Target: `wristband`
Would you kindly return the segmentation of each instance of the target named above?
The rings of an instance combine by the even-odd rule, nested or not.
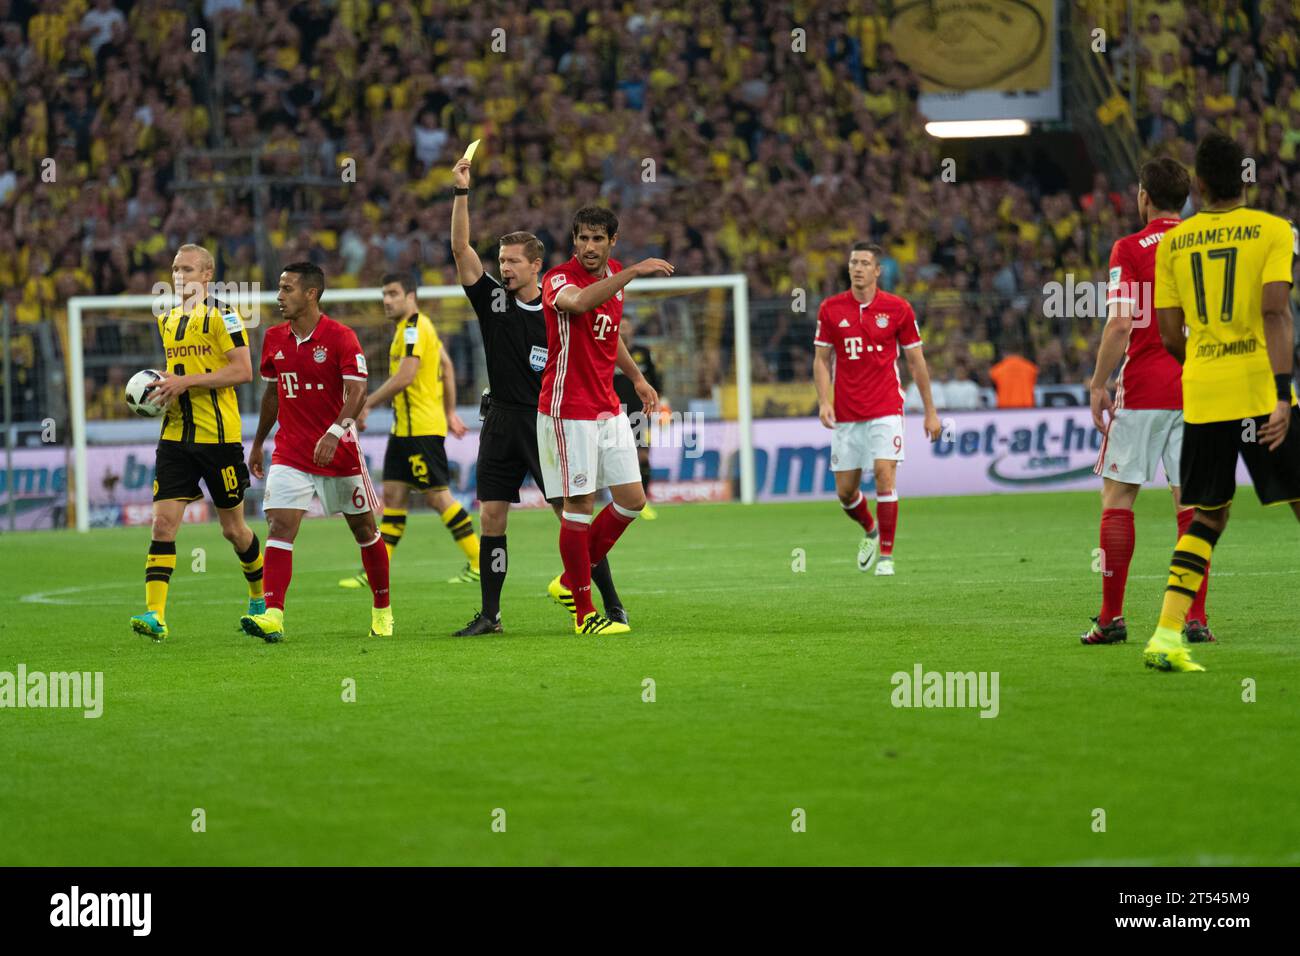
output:
[[[1292,378],[1291,373],[1279,373],[1274,376],[1277,397],[1278,401],[1290,403]]]
[[[469,188],[465,187],[460,187],[458,186],[453,188],[453,196],[467,196],[469,193]]]
[[[327,434],[331,434],[340,439],[345,435],[345,429],[340,424],[334,423],[329,426],[327,430]]]

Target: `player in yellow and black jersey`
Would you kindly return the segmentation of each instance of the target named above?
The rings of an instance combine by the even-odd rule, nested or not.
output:
[[[449,468],[444,444],[448,430],[459,439],[467,430],[456,412],[455,371],[430,319],[418,311],[416,299],[417,283],[413,275],[387,274],[381,278],[385,316],[396,324],[389,352],[389,380],[369,395],[356,422],[361,429],[370,410],[392,399],[394,420],[383,463],[383,512],[380,530],[391,557],[405,530],[410,489],[423,492],[468,560],[464,569],[448,583],[467,583],[480,581],[479,542],[469,515],[448,490]],[[362,587],[367,583],[363,572],[338,582],[344,587]]]
[[[1198,144],[1195,163],[1202,209],[1165,233],[1157,249],[1154,294],[1157,321],[1165,347],[1183,364],[1184,433],[1180,467],[1183,504],[1196,507],[1193,522],[1176,544],[1158,627],[1146,647],[1145,665],[1162,670],[1199,671],[1180,638],[1184,619],[1208,568],[1212,549],[1226,526],[1233,497],[1238,455],[1243,458],[1262,504],[1288,503],[1300,519],[1300,420],[1293,389],[1293,329],[1289,303],[1295,256],[1300,255],[1300,235],[1289,221],[1243,205],[1243,150],[1231,137],[1213,131]]]
[[[176,534],[187,504],[201,497],[200,480],[216,508],[224,536],[233,544],[249,588],[249,614],[264,613],[261,544],[244,519],[243,499],[250,480],[241,439],[241,423],[234,386],[252,379],[250,350],[239,315],[211,300],[206,291],[215,271],[212,255],[199,245],[181,245],[173,262],[173,288],[181,291],[182,305],[158,317],[158,328],[167,359],[163,379],[151,388],[151,399],[167,406],[156,455],[151,543],[145,571],[147,611],[130,619],[134,631],[160,641],[168,635],[165,613],[169,582],[176,565]]]

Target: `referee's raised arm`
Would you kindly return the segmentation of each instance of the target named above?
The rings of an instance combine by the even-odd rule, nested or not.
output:
[[[484,271],[480,258],[471,246],[468,207],[468,190],[470,178],[470,160],[463,158],[454,165],[455,193],[453,198],[451,232],[451,248],[456,263],[459,282],[464,286],[472,286],[483,276]]]

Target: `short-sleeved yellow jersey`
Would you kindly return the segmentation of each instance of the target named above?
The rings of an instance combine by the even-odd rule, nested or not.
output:
[[[419,357],[420,365],[413,382],[393,398],[394,419],[391,434],[399,436],[446,436],[447,424],[444,400],[442,345],[431,320],[423,312],[397,322],[390,349],[390,376],[396,374],[403,358],[407,356]]]
[[[1188,333],[1182,379],[1185,421],[1195,424],[1269,415],[1277,400],[1265,339],[1262,309],[1262,285],[1272,282],[1292,282],[1293,257],[1297,254],[1300,241],[1292,224],[1274,215],[1245,207],[1219,212],[1198,212],[1167,232],[1157,248],[1154,293],[1155,309],[1182,308]]]
[[[165,352],[167,371],[179,375],[213,372],[229,365],[228,351],[248,345],[240,317],[232,311],[225,311],[210,301],[198,305],[188,312],[179,306],[157,320]],[[241,441],[241,424],[235,386],[215,388],[191,387],[168,407],[162,425],[160,439],[196,443],[235,443]]]

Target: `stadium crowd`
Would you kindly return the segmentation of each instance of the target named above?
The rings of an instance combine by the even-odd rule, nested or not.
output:
[[[585,201],[606,201],[622,218],[619,258],[665,257],[684,275],[745,272],[755,304],[755,376],[760,381],[807,381],[816,301],[846,285],[846,249],[864,236],[885,245],[883,285],[914,300],[937,379],[989,385],[993,363],[1016,351],[1036,364],[1040,384],[1086,381],[1102,322],[1043,315],[1047,283],[1103,281],[1111,242],[1138,227],[1134,197],[1098,176],[1088,193],[1047,192],[1026,168],[978,181],[942,182],[940,143],[926,135],[916,104],[919,83],[890,47],[884,1],[741,3],[640,6],[613,0],[496,0],[301,0],[0,0],[0,284],[16,315],[17,414],[40,416],[39,325],[57,342],[71,294],[146,293],[170,276],[170,258],[180,242],[198,241],[218,254],[218,280],[267,283],[279,263],[309,257],[321,263],[333,287],[373,286],[386,271],[417,268],[430,285],[456,282],[447,236],[452,163],[471,139],[483,138],[471,209],[479,253],[494,258],[493,237],[524,227],[543,238],[552,264],[567,258],[567,218]],[[1297,6],[1280,0],[1138,0],[1140,29],[1125,33],[1126,0],[1079,0],[1075,20],[1107,29],[1117,83],[1137,84],[1142,151],[1190,159],[1193,140],[1212,124],[1228,130],[1259,158],[1254,204],[1288,215],[1300,196]],[[700,393],[726,380],[732,340],[723,309],[701,342]],[[92,418],[119,414],[122,369],[101,363],[86,386]],[[132,333],[103,322],[86,349],[103,357],[133,351]],[[448,310],[438,321],[456,356],[469,355],[463,312]],[[808,312],[788,310],[794,289],[807,290]],[[1128,75],[1129,44],[1137,45],[1137,74]],[[218,147],[225,157],[184,155]]]

